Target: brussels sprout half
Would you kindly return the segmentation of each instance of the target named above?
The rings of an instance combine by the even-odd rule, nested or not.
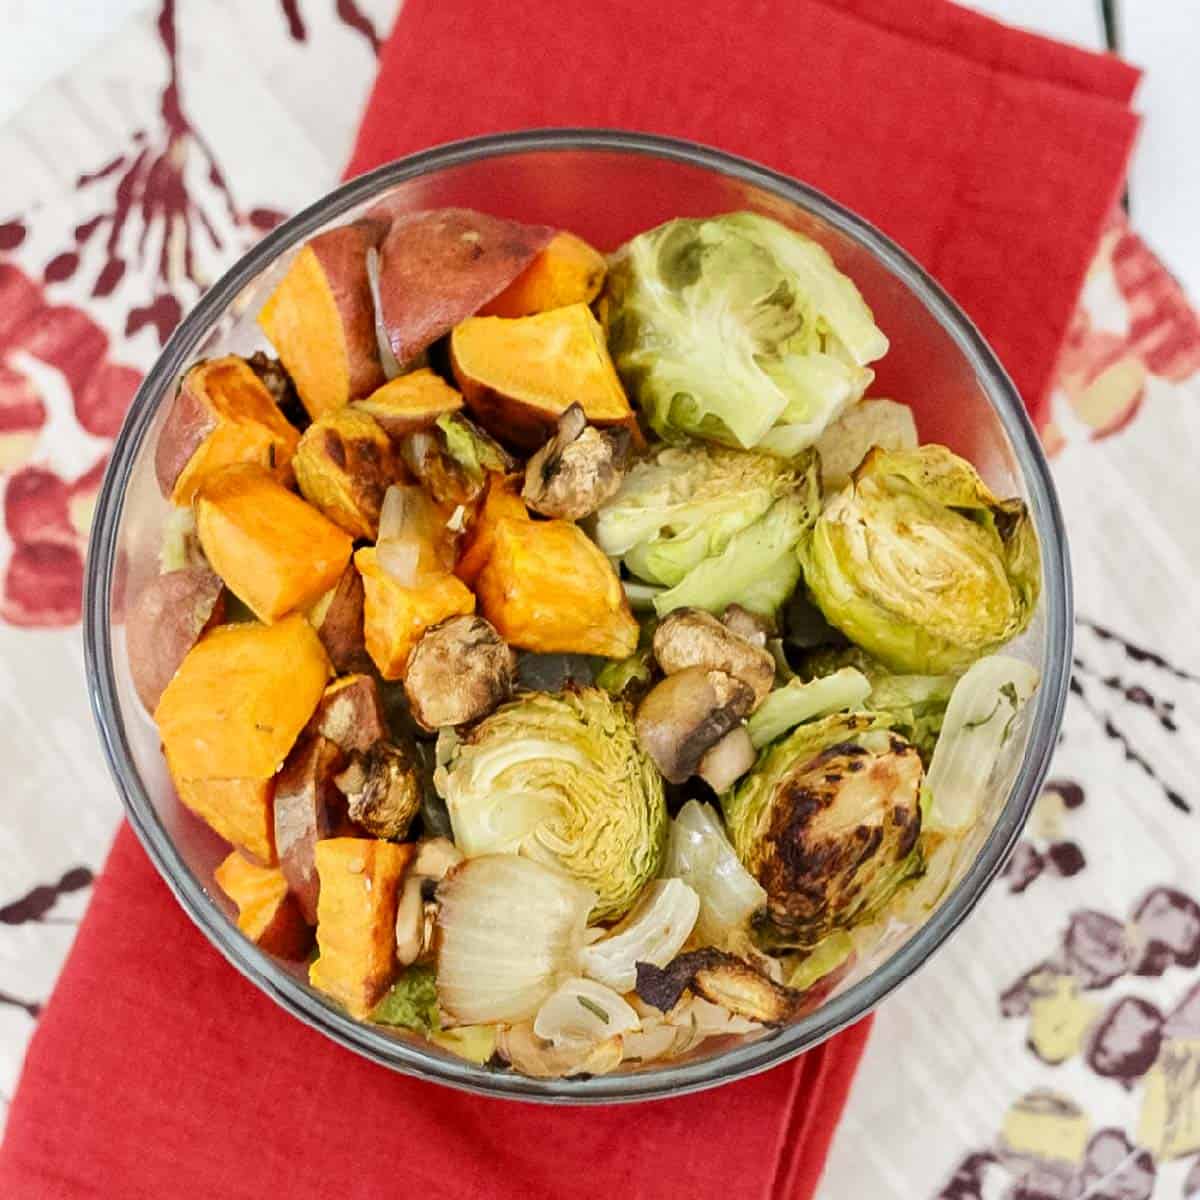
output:
[[[1023,631],[1030,619],[1041,587],[1038,539],[1023,501],[996,499],[970,464],[942,446],[926,445],[910,451],[871,451],[854,473],[851,484],[828,503],[801,549],[806,586],[827,619],[892,671],[934,674],[961,670]]]

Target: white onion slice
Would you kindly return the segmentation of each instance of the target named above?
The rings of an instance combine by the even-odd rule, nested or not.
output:
[[[694,931],[704,943],[720,945],[733,932],[743,927],[753,913],[766,904],[766,892],[741,863],[717,820],[706,806],[695,800],[689,800],[672,822],[663,874],[684,881],[698,894],[701,907]]]
[[[430,496],[418,485],[394,484],[387,489],[382,506],[376,550],[379,566],[403,587],[417,587],[433,576],[444,574],[452,564],[450,551],[444,536],[444,523]]]
[[[581,951],[580,962],[585,974],[620,993],[632,991],[636,984],[636,964],[643,961],[663,968],[678,954],[694,927],[700,910],[700,899],[694,889],[679,878],[655,880],[646,889],[634,910],[610,935]]]
[[[563,979],[574,975],[595,893],[569,877],[533,861],[513,855],[488,855],[466,861],[452,871],[439,887],[437,986],[441,1010],[455,1023],[519,1022],[531,1018]]]
[[[930,832],[960,833],[970,828],[977,820],[989,781],[1021,710],[1036,688],[1040,674],[1028,663],[1010,656],[992,655],[979,659],[954,686],[931,760],[926,782],[932,797],[932,806],[924,826]]]
[[[641,1023],[637,1013],[616,991],[591,979],[575,978],[566,981],[541,1005],[533,1024],[533,1031],[536,1036],[559,1047],[581,1044],[597,1044],[609,1038],[637,1029]]]
[[[567,1077],[580,1074],[603,1075],[619,1067],[622,1057],[622,1037],[614,1036],[597,1043],[580,1043],[559,1047],[537,1037],[529,1023],[525,1022],[499,1031],[496,1044],[497,1052],[522,1074],[540,1078]]]

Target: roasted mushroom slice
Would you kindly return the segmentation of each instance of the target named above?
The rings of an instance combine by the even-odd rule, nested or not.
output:
[[[741,681],[753,690],[755,708],[763,701],[772,689],[775,673],[774,659],[766,649],[752,642],[707,612],[696,608],[680,608],[669,613],[658,625],[653,634],[653,651],[658,664],[668,676],[689,668],[700,667],[712,671],[721,671]]]
[[[365,751],[388,735],[388,727],[379,686],[374,677],[364,674],[351,674],[337,679],[327,686],[308,726],[309,731],[335,743],[344,751]]]
[[[617,427],[603,431],[587,424],[583,408],[573,403],[559,419],[555,435],[531,457],[527,465],[522,497],[531,509],[547,516],[578,520],[592,513],[616,493],[622,480],[631,439],[629,429]]]
[[[721,617],[721,621],[727,629],[759,648],[765,648],[768,640],[776,631],[772,621],[760,614],[752,612],[740,604],[735,603],[727,606]]]
[[[336,782],[347,798],[349,818],[374,837],[392,840],[402,840],[420,807],[422,787],[419,770],[413,755],[402,746],[387,742],[379,742],[363,755],[356,755],[349,766],[337,777]]]
[[[737,956],[714,948],[708,948],[680,955],[662,969],[647,963],[638,963],[636,993],[643,1001],[665,1012],[673,1008],[688,989],[712,1003],[719,1005],[733,1014],[766,1024],[781,1024],[799,1013],[804,998],[801,993],[777,983]]]
[[[511,694],[515,677],[516,656],[488,621],[476,615],[464,615],[451,618],[426,631],[410,654],[404,684],[413,717],[426,731],[468,723],[487,715]]]
[[[757,754],[752,740],[746,726],[739,724],[708,750],[700,760],[696,772],[717,794],[725,791],[754,766]]]

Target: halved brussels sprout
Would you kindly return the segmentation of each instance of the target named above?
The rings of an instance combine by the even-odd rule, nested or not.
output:
[[[620,558],[635,577],[667,588],[652,597],[658,615],[690,605],[717,614],[735,602],[756,613],[772,614],[793,591],[800,577],[797,547],[819,512],[819,470],[815,454],[805,454],[791,463],[765,454],[737,452],[699,445],[665,448],[631,468],[617,494],[597,512],[595,539],[607,555]]]
[[[768,893],[769,928],[763,931],[771,946],[813,947],[834,930],[851,927],[872,917],[890,900],[901,883],[920,871],[920,858],[916,850],[920,833],[923,769],[917,749],[892,730],[884,716],[859,712],[835,715],[803,725],[764,754],[752,772],[722,802],[730,835],[739,857]]]
[[[871,451],[853,474],[851,483],[828,503],[801,549],[806,585],[828,621],[893,671],[933,674],[961,670],[1020,633],[1028,625],[1039,594],[1040,568],[1037,537],[1024,503],[1018,499],[998,500],[970,464],[940,445],[926,445],[910,451]]]
[[[668,822],[661,777],[637,743],[628,708],[597,688],[552,694],[534,693],[502,706],[461,737],[440,737],[435,784],[447,803],[456,843],[468,858],[497,853],[516,853],[565,872],[594,891],[599,898],[589,917],[592,923],[617,919],[628,911],[647,882],[657,875],[663,858]]]
[[[885,354],[889,346],[856,288],[819,244],[770,219],[748,211],[704,219],[676,219],[632,239],[612,257],[603,304],[611,354],[626,386],[660,437],[677,442],[689,435],[741,448],[757,447],[788,457],[811,445],[841,410],[861,396],[874,376],[866,365]]]

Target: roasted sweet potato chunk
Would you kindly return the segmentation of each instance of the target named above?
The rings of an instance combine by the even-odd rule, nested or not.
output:
[[[366,751],[389,734],[379,686],[372,676],[365,674],[353,674],[336,679],[327,687],[309,724],[309,731],[332,741],[345,751]]]
[[[148,711],[153,711],[168,683],[187,653],[208,627],[222,623],[224,613],[224,589],[220,579],[206,567],[188,567],[155,577],[140,593],[126,619],[126,640],[131,673],[136,691]]]
[[[345,801],[333,778],[345,766],[346,755],[334,742],[325,737],[308,735],[301,738],[293,749],[277,779],[274,807],[274,836],[281,870],[298,903],[306,921],[316,924],[319,884],[315,866],[315,848],[318,841],[335,835],[346,813]]]
[[[155,470],[162,494],[178,505],[188,505],[203,482],[217,470],[235,463],[254,463],[271,470],[282,479],[290,478],[289,466],[299,438],[297,430],[284,418],[267,387],[244,359],[231,355],[199,363],[186,372],[156,442]]]
[[[492,315],[510,318],[519,318],[576,303],[590,304],[600,292],[606,273],[605,257],[579,237],[567,231],[560,231],[509,286],[480,310],[480,315]]]
[[[525,505],[518,493],[515,479],[489,472],[484,501],[464,540],[459,559],[455,567],[455,574],[469,586],[473,586],[493,548],[496,528],[501,519],[528,520],[529,516]]]
[[[313,422],[301,437],[293,463],[296,479],[303,497],[335,524],[353,537],[373,540],[377,537],[380,512],[385,492],[396,476],[398,469],[389,437],[369,415],[351,408],[344,408],[325,415]]]
[[[475,597],[459,578],[449,574],[434,575],[415,588],[402,587],[379,565],[375,548],[365,548],[356,552],[354,561],[362,577],[365,591],[364,614],[365,640],[368,651],[382,676],[389,680],[402,679],[410,652],[425,630],[452,616],[474,612]]]
[[[363,616],[364,594],[361,576],[351,561],[347,566],[335,586],[321,596],[305,614],[319,635],[336,673],[370,671],[371,661],[365,647]]]
[[[269,627],[252,622],[215,628],[191,649],[164,692],[154,715],[175,780],[266,780],[275,774],[316,708],[330,673],[329,661],[315,632],[301,616],[291,616]]]
[[[274,778],[187,779],[178,769],[168,748],[167,760],[179,798],[186,807],[206,822],[217,834],[261,863],[272,866],[277,860],[273,826]]]
[[[294,381],[305,408],[314,419],[371,393],[384,382],[375,326],[374,310],[367,268],[367,252],[379,243],[387,225],[381,222],[364,220],[318,234],[300,250],[288,271],[259,314],[258,321]]]
[[[262,620],[268,622],[311,605],[339,580],[350,558],[352,539],[309,504],[279,484],[268,472],[256,466],[233,466],[213,475],[196,495],[197,532],[207,559],[232,592]]]
[[[313,932],[302,915],[295,898],[289,893],[287,880],[278,868],[257,866],[246,860],[238,851],[234,851],[215,869],[214,878],[218,885],[238,908],[237,926],[246,936],[266,952],[291,960],[302,960],[307,954],[313,939]]]
[[[406,363],[503,290],[552,239],[554,231],[546,227],[524,225],[467,209],[448,208],[395,215],[381,249],[379,288],[382,316],[392,350],[399,363]]]
[[[599,426],[626,425],[636,437],[636,422],[607,350],[604,332],[586,304],[579,303],[520,319],[485,317],[467,319],[455,328],[451,338],[452,367],[467,405],[477,420],[500,440],[533,450],[553,435],[560,415],[573,403],[580,404],[589,422]]]
[[[462,395],[429,368],[423,368],[392,379],[366,398],[354,403],[353,408],[370,416],[392,437],[400,437],[433,426],[440,416],[459,411],[463,405]]]
[[[510,645],[541,653],[582,653],[624,659],[636,650],[639,630],[613,567],[601,550],[574,523],[558,520],[533,522],[503,518],[496,525],[492,549],[478,577],[476,590],[483,614]]]
[[[396,968],[395,953],[398,892],[407,867],[415,852],[415,846],[358,838],[336,838],[316,842],[316,867],[320,882],[317,935],[319,956],[309,970],[310,983],[339,1002],[356,1018],[365,1018],[392,982]]]

